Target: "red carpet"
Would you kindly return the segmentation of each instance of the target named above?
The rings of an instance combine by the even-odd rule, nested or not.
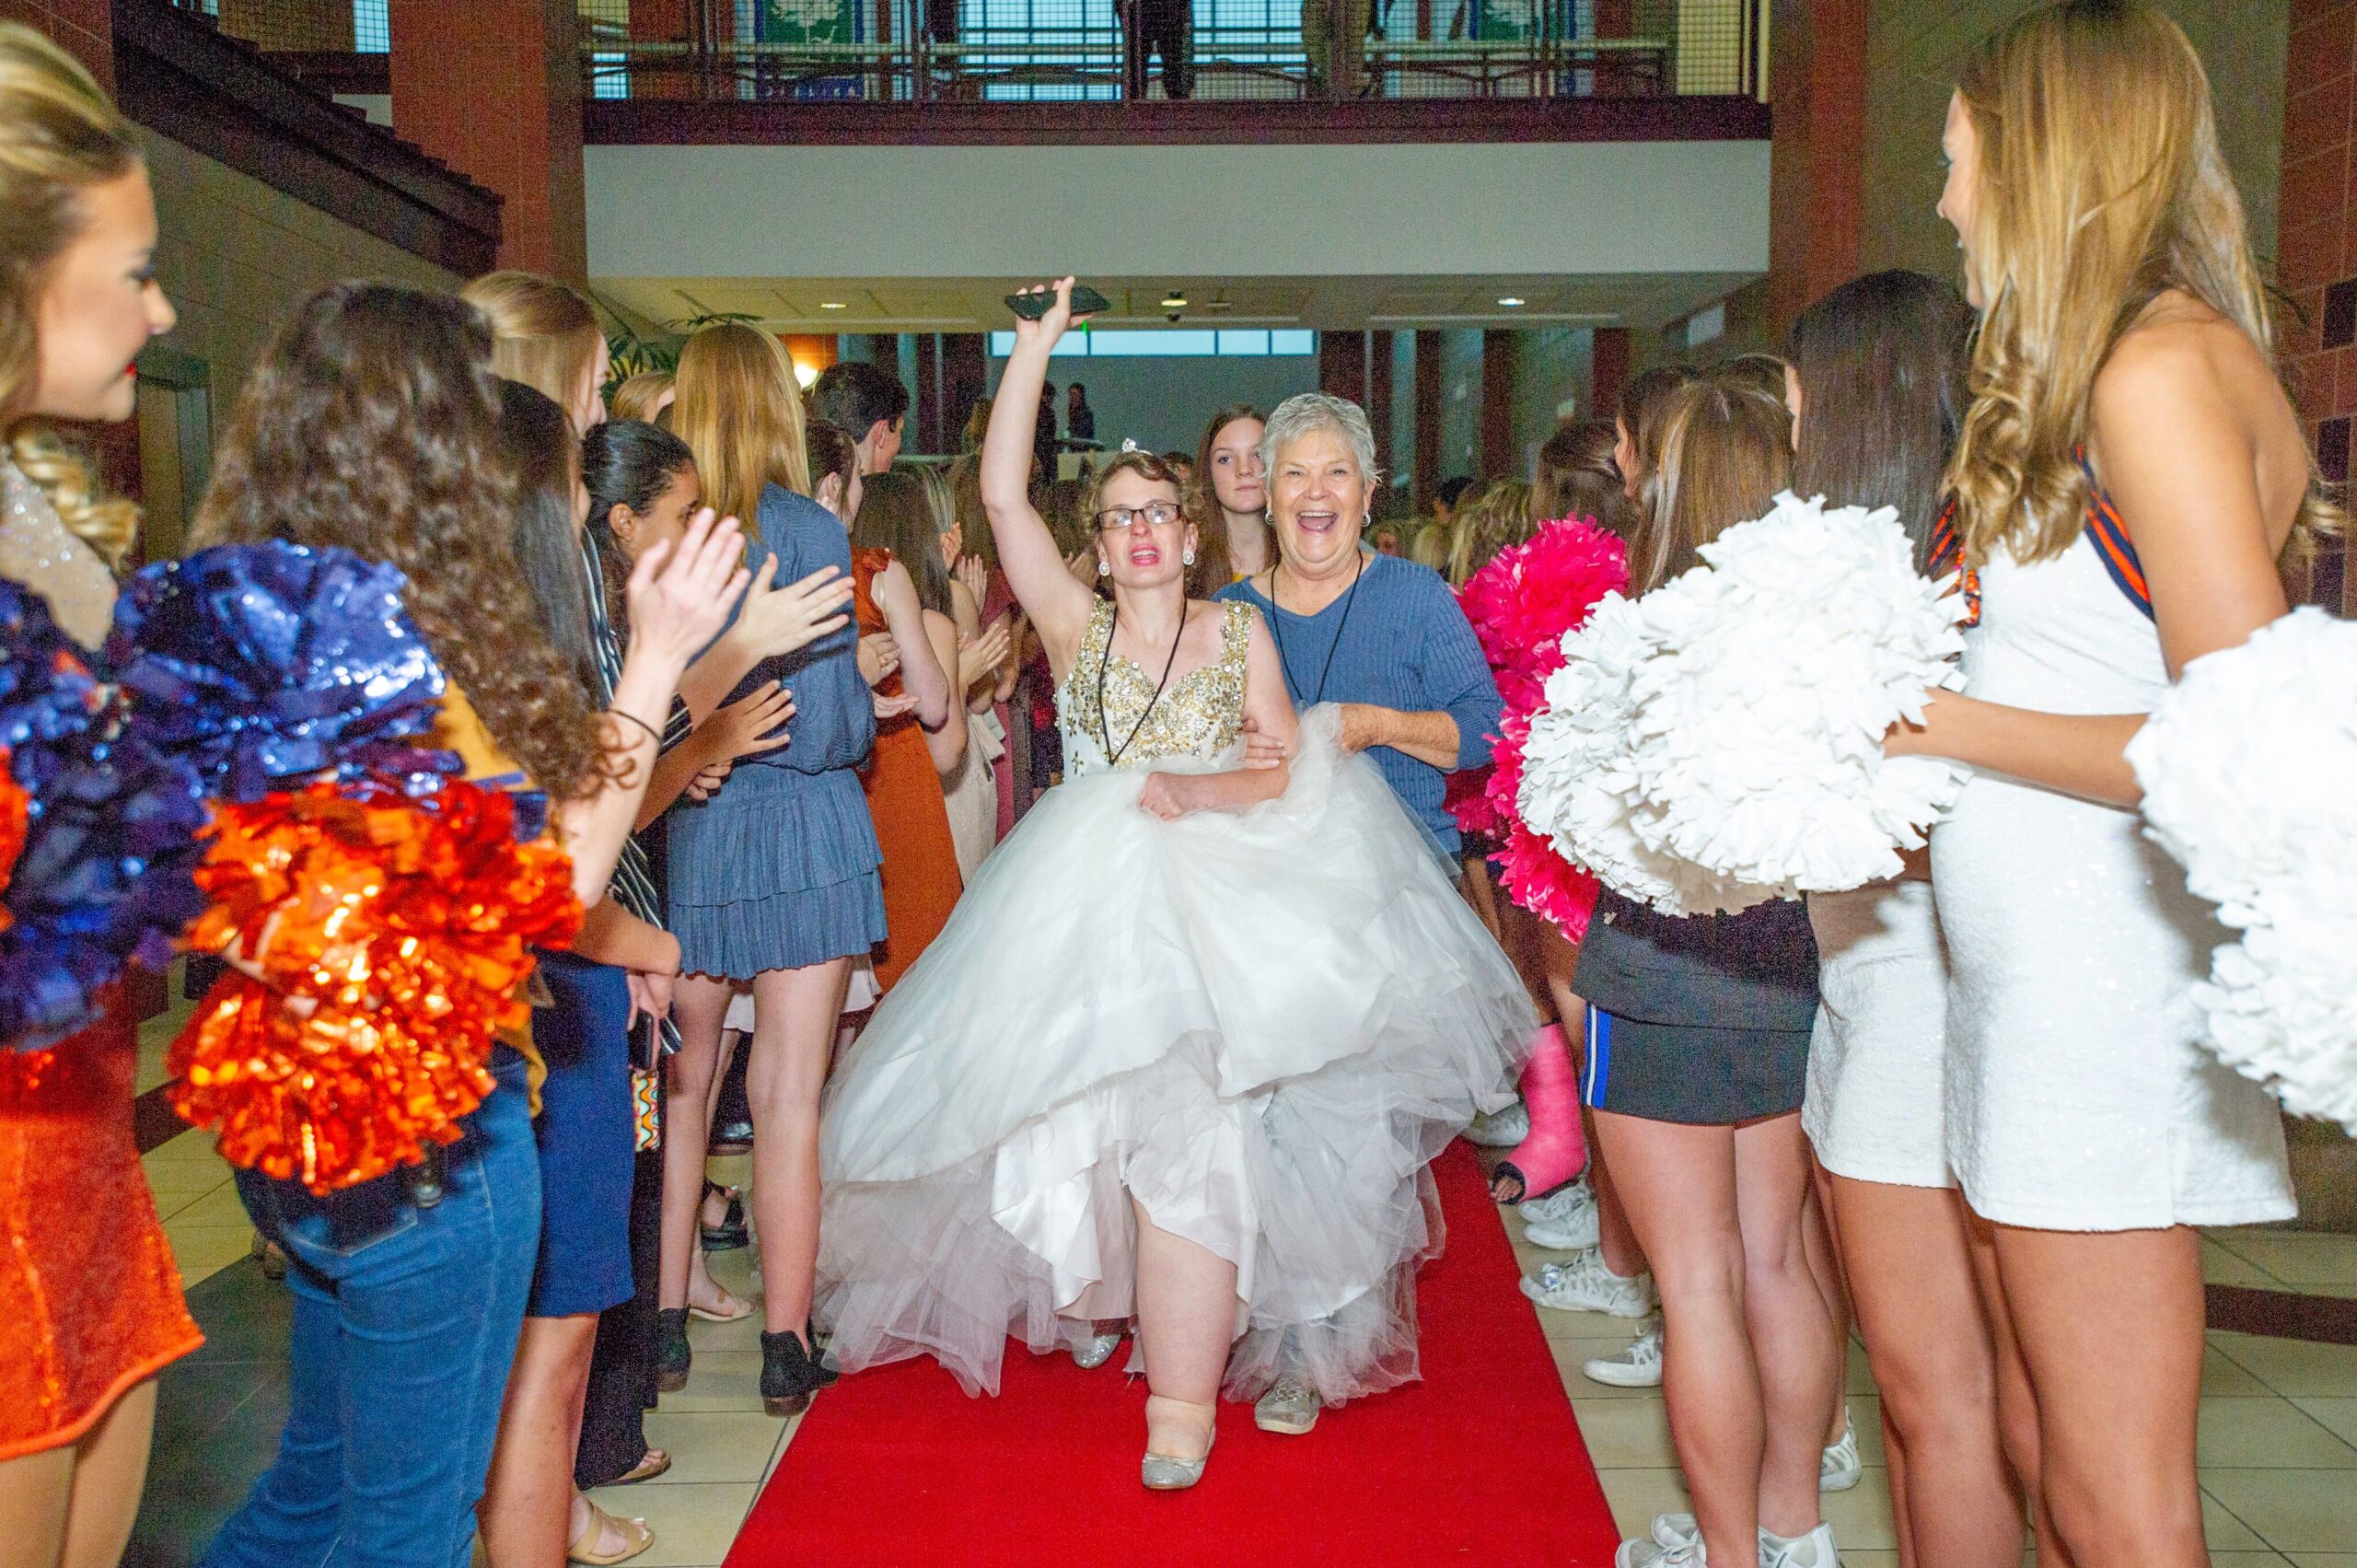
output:
[[[932,1361],[903,1363],[848,1378],[819,1399],[727,1557],[728,1568],[972,1568],[1153,1564],[1380,1568],[1467,1561],[1514,1568],[1608,1564],[1619,1537],[1540,1328],[1515,1287],[1516,1265],[1471,1150],[1457,1143],[1435,1165],[1451,1244],[1421,1278],[1422,1382],[1329,1412],[1307,1437],[1275,1438],[1256,1430],[1248,1406],[1223,1404],[1217,1445],[1204,1481],[1188,1493],[1150,1494],[1138,1484],[1145,1388],[1120,1376],[1129,1348],[1095,1373],[1010,1345],[1001,1398],[970,1399]]]

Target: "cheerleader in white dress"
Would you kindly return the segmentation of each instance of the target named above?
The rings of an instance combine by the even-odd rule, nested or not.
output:
[[[1413,1267],[1442,1241],[1425,1166],[1476,1113],[1507,1104],[1534,1019],[1516,976],[1370,761],[1340,750],[1331,707],[1295,718],[1266,630],[1250,607],[1190,603],[1182,581],[1193,548],[1172,476],[1146,453],[1116,458],[1091,499],[1103,599],[1073,576],[1023,494],[1023,470],[1049,349],[1069,318],[1067,284],[1043,322],[1020,326],[984,453],[983,489],[1005,571],[1055,663],[1067,774],[981,868],[944,931],[886,1000],[838,1070],[824,1109],[819,1318],[846,1370],[930,1353],[972,1388],[996,1389],[1006,1341],[1104,1355],[1092,1326],[1135,1318],[1149,1388],[1146,1485],[1191,1485],[1208,1456],[1213,1398],[1254,1399],[1284,1369],[1333,1404],[1415,1376]],[[1285,752],[1271,768],[1248,765],[1247,716]]]
[[[1934,693],[1922,728],[1894,734],[1891,750],[1948,756],[1976,770],[1951,818],[1933,834],[1933,883],[1951,961],[1946,1150],[1968,1203],[1992,1225],[1998,1319],[2017,1334],[2035,1405],[2007,1419],[2039,1507],[2041,1547],[2082,1562],[2204,1563],[2195,1451],[2204,1310],[2196,1225],[2285,1218],[2293,1213],[2279,1121],[2261,1092],[2205,1055],[2188,990],[2222,936],[2165,855],[2142,838],[2125,746],[2177,669],[2285,613],[2278,558],[2296,531],[2320,521],[2305,443],[2271,364],[2269,308],[2222,157],[2200,63],[2176,25],[2144,4],[2073,0],[2019,19],[1965,61],[1944,140],[1951,168],[1940,209],[1961,237],[1968,301],[1982,311],[1969,409],[1951,471],[1980,625],[1967,634],[1966,694]]]

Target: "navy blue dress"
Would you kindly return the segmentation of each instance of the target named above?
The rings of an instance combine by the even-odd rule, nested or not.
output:
[[[871,750],[875,730],[871,694],[856,666],[857,630],[849,625],[792,655],[759,664],[727,700],[735,702],[766,683],[782,681],[792,691],[796,707],[789,746],[739,760],[721,790],[706,803],[681,802],[668,814],[668,925],[682,945],[682,971],[743,981],[763,971],[803,968],[865,953],[887,935],[878,843],[856,770]],[[779,583],[789,583],[830,564],[851,578],[850,540],[842,522],[815,502],[772,483],[762,491],[751,554],[776,553]]]

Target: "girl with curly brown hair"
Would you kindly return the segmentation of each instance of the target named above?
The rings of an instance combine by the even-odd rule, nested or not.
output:
[[[314,293],[282,327],[253,372],[228,430],[193,533],[199,545],[278,541],[341,548],[407,574],[406,608],[449,679],[437,738],[479,782],[521,782],[548,793],[552,828],[570,853],[575,893],[587,906],[600,900],[652,769],[656,731],[691,653],[709,640],[747,583],[737,525],[701,517],[676,549],[644,555],[629,584],[635,638],[605,717],[551,644],[512,543],[517,484],[496,438],[499,397],[485,320],[465,302],[385,284],[344,283]],[[320,1562],[338,1551],[368,1562],[465,1562],[540,1239],[540,1204],[524,1040],[502,1040],[490,1056],[497,1086],[442,1159],[319,1198],[297,1182],[239,1172],[239,1192],[259,1227],[287,1250],[295,1302],[289,1414],[277,1458],[205,1555],[209,1565]]]

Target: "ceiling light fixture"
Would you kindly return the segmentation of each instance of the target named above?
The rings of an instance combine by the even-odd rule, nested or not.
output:
[[[1499,297],[1497,303],[1500,307],[1508,308],[1518,308],[1523,306],[1527,303],[1525,299],[1519,296],[1507,296]]]
[[[847,303],[837,301],[820,301],[820,308],[827,310],[840,310],[847,308]]]
[[[1183,292],[1174,291],[1164,296],[1160,302],[1162,308],[1166,309],[1184,309],[1189,304],[1189,299]]]

